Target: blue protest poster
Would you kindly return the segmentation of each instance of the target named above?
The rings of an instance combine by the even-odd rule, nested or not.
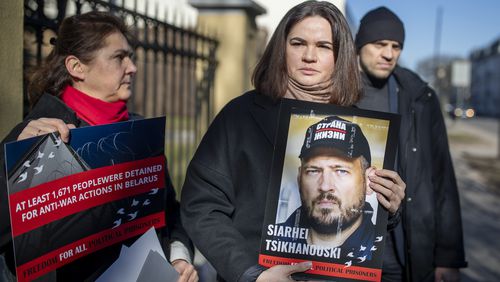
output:
[[[99,126],[85,127],[71,130],[69,143],[63,143],[57,134],[49,134],[21,141],[12,142],[5,145],[6,164],[10,213],[17,275],[18,281],[30,281],[46,275],[62,267],[90,254],[144,233],[151,227],[159,228],[165,226],[165,178],[166,172],[164,152],[165,117],[149,119],[135,120]]]

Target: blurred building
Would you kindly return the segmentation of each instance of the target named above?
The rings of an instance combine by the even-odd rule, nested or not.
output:
[[[267,36],[265,32],[257,26],[256,17],[266,13],[266,8],[251,0],[190,0],[187,2],[198,10],[198,22],[200,26],[214,32],[219,41],[219,45],[217,53],[217,60],[218,64],[215,79],[214,112],[217,113],[227,102],[252,88],[250,80],[253,69],[264,48]]]
[[[462,109],[470,107],[470,100],[471,96],[470,92],[471,78],[471,67],[470,61],[463,59],[461,60],[455,60],[448,66],[450,75],[450,103]]]
[[[475,115],[471,102],[471,94],[470,90],[471,80],[471,65],[469,60],[446,56],[441,56],[438,58],[432,57],[422,61],[418,64],[417,71],[435,90],[445,111],[453,117],[471,117]]]
[[[423,80],[427,82],[435,89],[437,93],[444,101],[448,101],[446,89],[441,89],[438,87],[446,87],[446,81],[442,79],[441,83],[445,83],[442,85],[438,85],[438,70],[442,68],[446,68],[449,64],[455,60],[461,59],[455,56],[450,56],[442,54],[438,56],[434,55],[421,60],[418,63],[415,71],[421,76]],[[441,70],[441,76],[444,74]]]
[[[470,56],[472,77],[471,80],[471,101],[478,115],[496,117],[500,117],[500,38],[498,38],[489,46],[473,51]]]
[[[257,19],[257,24],[264,28],[268,31],[269,35],[273,33],[277,26],[279,22],[283,17],[286,13],[289,10],[296,5],[305,1],[303,0],[283,0],[277,1],[255,0],[259,4],[266,9],[267,13],[260,15]],[[356,21],[351,20],[353,19],[352,14],[346,0],[327,0],[336,6],[344,15],[347,19],[352,31],[354,32],[357,30]],[[225,0],[228,1],[235,1],[233,0]]]

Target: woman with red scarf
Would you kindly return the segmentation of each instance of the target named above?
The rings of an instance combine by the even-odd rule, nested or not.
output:
[[[52,132],[58,131],[63,141],[69,141],[69,130],[76,127],[99,125],[129,120],[135,117],[127,111],[127,101],[131,94],[131,83],[137,69],[132,59],[133,51],[129,43],[130,34],[122,20],[108,13],[102,12],[90,12],[82,15],[77,15],[67,18],[61,23],[57,40],[51,40],[54,48],[47,58],[45,64],[33,74],[28,89],[32,109],[23,122],[15,127],[2,143],[0,183],[5,186],[5,180],[3,158],[3,143],[7,141],[20,140]],[[161,238],[163,242],[170,242],[163,248],[170,251],[170,260],[173,266],[180,274],[179,281],[198,281],[198,275],[191,262],[193,247],[180,222],[179,207],[170,179],[167,179],[167,206],[168,238]],[[12,247],[10,232],[10,224],[7,209],[6,187],[0,187],[0,205],[3,211],[0,215],[0,253],[6,252],[7,263],[13,263],[8,257]],[[87,273],[69,273],[71,281],[84,280],[95,275],[93,267],[83,267]]]

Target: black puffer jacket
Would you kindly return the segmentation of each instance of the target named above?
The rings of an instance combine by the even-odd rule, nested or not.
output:
[[[466,267],[459,199],[457,185],[450,154],[444,120],[440,108],[439,102],[434,91],[415,74],[407,69],[397,67],[394,73],[398,86],[399,110],[402,117],[399,145],[399,173],[407,184],[403,218],[406,241],[408,246],[406,256],[411,275],[411,281],[433,281],[434,267],[446,267],[455,268]]]

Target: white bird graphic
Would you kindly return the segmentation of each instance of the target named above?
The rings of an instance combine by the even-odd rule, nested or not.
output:
[[[383,238],[383,236],[377,236],[374,242],[381,242]]]
[[[54,158],[55,156],[54,152],[51,152],[48,157],[50,159]]]
[[[43,158],[44,155],[45,154],[40,151],[38,151],[37,159],[39,159]]]
[[[376,246],[372,246],[370,250],[370,251],[374,251],[378,249],[377,248]]]
[[[160,188],[154,188],[150,190],[152,191],[148,194],[150,195],[153,195],[157,193],[159,189]]]
[[[359,257],[358,258],[360,263],[365,261],[366,259],[366,254],[365,256]]]
[[[360,251],[362,251],[366,250],[366,247],[362,245],[360,247]]]
[[[17,183],[19,183],[25,181],[27,177],[27,172],[22,173],[19,177],[19,179]]]
[[[61,143],[62,142],[60,138],[57,138],[54,142],[54,146],[57,147],[59,147]]]
[[[28,160],[23,163],[23,167],[27,167],[27,168],[31,166],[30,161]]]
[[[37,167],[34,167],[35,172],[35,176],[36,175],[42,172],[43,170],[44,165],[43,164]]]
[[[349,257],[354,257],[353,252],[350,252],[346,255]]]
[[[130,216],[130,217],[129,221],[133,220],[137,217],[138,211],[135,212],[127,215],[129,216]]]
[[[150,200],[148,199],[147,199],[143,202],[143,206],[146,206],[150,204]]]
[[[132,206],[137,206],[139,203],[140,202],[134,199],[133,200],[133,201],[131,205]]]
[[[117,212],[117,214],[125,214],[124,209],[125,208],[120,208]]]
[[[115,228],[121,225],[121,219],[119,219],[115,221],[114,222],[115,225],[111,228]]]
[[[351,260],[344,263],[345,264],[344,268],[350,267],[352,265],[352,261]]]

